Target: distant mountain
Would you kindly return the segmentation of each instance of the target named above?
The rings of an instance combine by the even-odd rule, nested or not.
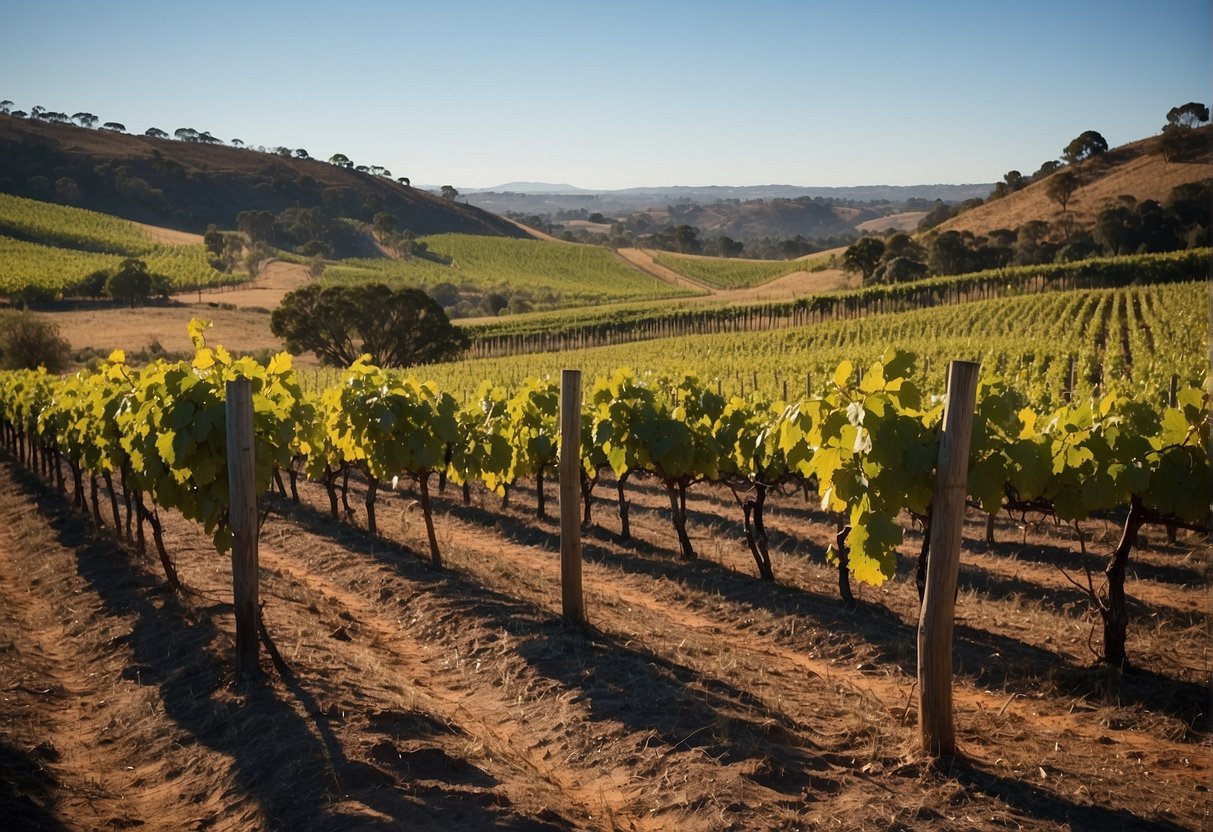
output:
[[[488,188],[470,189],[462,189],[462,193],[471,194],[491,192],[500,193],[545,194],[582,194],[594,192],[571,185],[521,181],[507,183]]]
[[[963,184],[929,184],[905,186],[887,185],[870,185],[835,187],[815,187],[774,184],[741,186],[680,186],[638,187],[610,190],[592,190],[571,185],[529,182],[512,182],[490,188],[463,189],[462,194],[479,197],[500,196],[550,197],[556,200],[563,195],[579,200],[591,198],[608,205],[625,204],[632,209],[660,206],[670,202],[689,201],[704,203],[733,199],[742,200],[816,198],[856,201],[901,202],[912,199],[938,200],[959,203],[972,198],[986,196],[993,187],[993,183]]]
[[[809,187],[788,185],[643,187],[596,191],[571,186],[516,182],[489,190],[466,190],[463,197],[468,203],[500,215],[545,216],[558,223],[579,212],[599,213],[609,217],[645,212],[654,213],[654,219],[663,220],[671,208],[708,207],[732,203],[746,208],[751,218],[745,222],[716,221],[708,217],[685,217],[684,221],[721,234],[752,236],[779,234],[818,237],[841,233],[877,216],[909,210],[927,210],[937,199],[953,205],[990,194],[993,183],[953,185],[933,184],[906,186],[871,185],[843,187]],[[831,206],[845,206],[862,211],[875,211],[866,215],[825,217]],[[759,211],[759,203],[766,203],[773,210]],[[730,208],[726,213],[737,214],[740,208]]]
[[[984,197],[993,186],[990,182],[975,184],[930,184],[903,186],[889,185],[872,185],[824,187],[775,184],[744,186],[686,186],[642,187],[603,192],[612,195],[629,195],[698,201],[733,199],[795,199],[804,197],[859,201],[899,202],[911,199],[942,200],[946,202],[961,202],[974,197]]]

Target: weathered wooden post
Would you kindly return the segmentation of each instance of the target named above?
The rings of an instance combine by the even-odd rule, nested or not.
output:
[[[584,626],[587,622],[582,587],[581,531],[580,514],[581,500],[580,451],[581,429],[581,371],[565,369],[561,375],[560,410],[561,416],[560,483],[562,613],[566,622]]]
[[[918,667],[920,732],[923,750],[930,756],[946,756],[955,754],[952,696],[952,649],[955,601],[962,528],[964,516],[968,460],[979,368],[976,362],[952,361],[949,366],[947,394],[932,506],[930,549],[925,588],[918,630]]]
[[[259,677],[258,614],[258,533],[257,496],[255,484],[253,414],[251,382],[246,378],[226,382],[226,409],[227,455],[230,500],[229,519],[234,538],[232,549],[232,571],[236,634],[236,677],[239,682]]]

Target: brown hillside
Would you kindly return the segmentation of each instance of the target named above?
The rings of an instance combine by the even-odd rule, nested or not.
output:
[[[290,158],[249,149],[150,137],[41,122],[0,115],[0,190],[49,201],[60,197],[56,185],[64,176],[74,181],[77,191],[71,203],[137,221],[193,232],[202,232],[210,222],[224,228],[235,228],[235,214],[245,210],[266,210],[277,214],[291,207],[321,207],[328,216],[345,216],[369,222],[380,209],[397,217],[397,227],[419,235],[452,232],[523,237],[524,231],[491,213],[377,176],[313,159]]]
[[[1073,216],[1080,227],[1092,227],[1098,213],[1122,195],[1131,195],[1139,202],[1149,199],[1164,203],[1175,186],[1209,179],[1213,156],[1213,126],[1199,130],[1202,140],[1198,150],[1181,161],[1166,162],[1162,157],[1151,153],[1157,137],[1134,142],[1108,151],[1102,158],[1085,163],[1077,169],[1085,182],[1067,206],[1067,213]],[[1061,208],[1047,197],[1048,177],[1020,191],[973,208],[939,226],[939,230],[969,231],[978,234],[986,234],[995,229],[1014,229],[1031,220],[1044,220],[1052,224],[1062,217]]]

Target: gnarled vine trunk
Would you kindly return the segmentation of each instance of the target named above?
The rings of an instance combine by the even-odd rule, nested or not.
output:
[[[1130,552],[1136,541],[1138,532],[1145,519],[1145,513],[1138,497],[1133,496],[1120,540],[1106,569],[1107,587],[1099,601],[1100,611],[1103,622],[1104,644],[1103,660],[1112,666],[1123,667],[1126,662],[1126,648],[1128,616],[1124,583]]]

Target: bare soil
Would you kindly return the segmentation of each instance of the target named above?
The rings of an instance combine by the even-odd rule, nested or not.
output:
[[[248,308],[272,311],[280,304],[285,295],[314,281],[305,265],[275,259],[267,262],[257,276],[252,280],[235,286],[218,288],[202,292],[201,297],[203,301],[241,308]],[[179,295],[175,298],[184,303],[197,302],[199,294],[186,292]]]
[[[584,529],[585,590],[591,628],[584,632],[560,623],[558,524],[534,518],[534,487],[517,487],[504,510],[498,497],[475,489],[467,506],[452,486],[437,502],[437,528],[448,569],[428,568],[423,521],[412,494],[388,492],[378,503],[379,536],[369,536],[356,482],[346,523],[331,519],[323,488],[303,483],[301,505],[273,496],[261,536],[262,612],[286,673],[263,657],[263,683],[233,686],[230,567],[195,525],[165,515],[167,540],[189,592],[169,594],[150,559],[126,551],[33,477],[5,459],[0,463],[0,798],[12,829],[500,829],[525,830],[988,829],[1202,829],[1210,819],[1208,545],[1183,533],[1175,546],[1154,530],[1132,563],[1130,653],[1137,669],[1122,672],[1097,665],[1088,644],[1094,619],[1084,595],[1067,578],[1099,570],[1118,533],[1110,522],[1085,524],[1085,552],[1070,529],[1000,517],[994,546],[985,546],[980,516],[966,528],[956,632],[956,718],[961,756],[932,765],[917,752],[913,562],[920,536],[910,527],[898,577],[881,588],[862,588],[854,614],[837,601],[836,574],[822,559],[835,525],[797,495],[774,498],[768,519],[777,584],[759,581],[740,532],[739,513],[728,491],[692,488],[688,504],[698,561],[680,561],[661,493],[649,483],[629,484],[633,539],[621,539],[609,482],[599,486],[593,524]]]

